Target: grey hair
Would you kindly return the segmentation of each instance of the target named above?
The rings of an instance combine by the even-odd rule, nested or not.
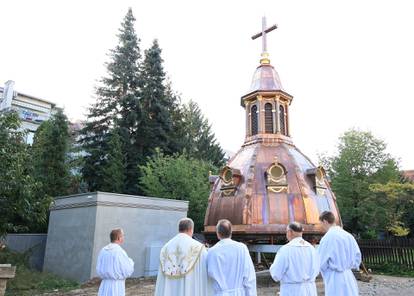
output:
[[[178,227],[179,232],[185,232],[194,229],[194,223],[192,219],[190,218],[183,218],[179,220]]]
[[[294,232],[300,233],[303,232],[303,227],[300,223],[296,222],[292,222],[288,225],[288,229]]]

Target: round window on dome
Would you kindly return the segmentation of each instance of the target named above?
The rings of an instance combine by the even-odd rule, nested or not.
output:
[[[271,167],[269,171],[271,176],[273,179],[277,179],[281,178],[284,174],[284,168],[279,165],[275,165]]]
[[[231,170],[227,168],[227,169],[224,170],[222,176],[224,182],[226,183],[230,183],[232,182],[233,174]]]

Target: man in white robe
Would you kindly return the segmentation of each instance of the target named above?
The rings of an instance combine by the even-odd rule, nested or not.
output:
[[[192,239],[194,224],[192,220],[188,218],[184,218],[179,221],[179,233],[173,238],[161,249],[160,258],[160,263],[156,285],[155,296],[205,296],[210,295],[211,287],[208,280],[206,265],[207,252],[203,244],[193,239]]]
[[[125,280],[132,275],[134,268],[134,264],[133,260],[129,258],[127,254],[120,245],[124,242],[124,234],[122,229],[113,229],[110,234],[110,239],[111,243],[104,247],[99,254],[96,268],[97,274],[102,280],[99,289],[98,296],[125,296]]]
[[[361,252],[355,239],[352,235],[345,231],[335,223],[335,217],[332,212],[326,211],[321,214],[319,219],[322,223],[324,228],[327,232],[321,240],[318,250],[320,259],[321,273],[324,279],[325,291],[325,296],[355,296],[359,295],[358,290],[358,285],[351,269],[359,269],[361,262]]]
[[[294,221],[287,226],[286,235],[289,243],[280,248],[270,269],[270,274],[275,281],[280,281],[280,296],[317,296],[317,292],[315,282],[316,277],[319,273],[319,259],[315,248],[309,243],[302,238],[303,228],[301,224]]]
[[[208,251],[207,263],[208,275],[213,281],[214,295],[227,296],[257,296],[256,285],[256,276],[253,264],[247,247],[242,243],[231,240],[232,230],[230,221],[224,219],[219,221],[216,227],[217,236],[220,241]]]

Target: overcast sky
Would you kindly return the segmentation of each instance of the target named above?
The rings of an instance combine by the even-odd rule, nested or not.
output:
[[[290,111],[292,138],[297,147],[316,162],[318,152],[334,153],[339,135],[351,127],[369,130],[388,143],[388,151],[400,160],[402,169],[414,169],[413,135],[414,97],[414,28],[413,5],[408,1],[186,1],[19,1],[1,1],[0,10],[0,84],[14,79],[16,90],[52,101],[64,107],[70,119],[84,119],[86,106],[94,100],[94,87],[105,72],[104,62],[108,61],[108,51],[116,45],[118,28],[129,7],[132,7],[136,20],[136,31],[141,41],[141,48],[146,49],[156,37],[159,41],[166,70],[171,78],[174,89],[181,93],[184,100],[192,99],[198,102],[210,122],[222,147],[235,152],[243,142],[245,133],[244,114],[239,98],[247,92],[255,68],[259,63],[261,44],[259,40],[252,41],[250,37],[261,30],[261,17],[266,14],[269,26],[277,22],[279,28],[268,35],[268,46],[271,62],[278,72],[285,90],[294,96]]]

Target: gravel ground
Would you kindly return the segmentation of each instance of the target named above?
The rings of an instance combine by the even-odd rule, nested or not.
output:
[[[374,275],[372,280],[368,283],[358,281],[361,296],[405,296],[414,295],[414,278],[407,278],[387,276],[378,275]],[[155,282],[151,279],[133,279],[127,281],[127,289],[126,296],[153,296]],[[64,293],[57,292],[53,293],[42,294],[42,296],[97,296],[97,286],[96,282],[84,287],[84,288]],[[268,279],[258,282],[258,296],[264,296],[277,295],[279,288],[277,284]],[[323,296],[323,285],[322,281],[317,281],[318,293],[319,296]]]

